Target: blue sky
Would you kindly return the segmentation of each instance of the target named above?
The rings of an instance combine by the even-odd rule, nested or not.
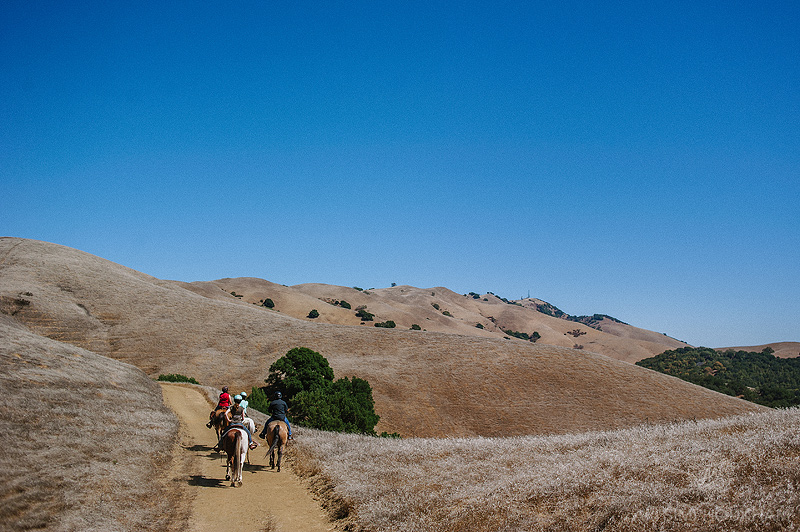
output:
[[[614,3],[613,7],[566,2],[237,2],[78,2],[3,2],[0,13],[0,233],[72,246],[160,278],[190,281],[249,275],[288,285],[310,282],[377,288],[395,283],[545,299],[571,315],[601,313],[699,345],[726,346],[800,340],[800,32],[800,5],[795,2],[710,2]]]

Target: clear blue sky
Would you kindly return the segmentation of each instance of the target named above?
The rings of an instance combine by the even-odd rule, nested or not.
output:
[[[587,2],[295,2],[238,0],[211,2],[41,2],[3,1],[0,17],[0,233],[72,246],[160,278],[190,281],[249,275],[288,285],[309,282],[380,288],[395,283],[545,299],[570,314],[601,313],[699,345],[724,346],[800,340],[800,6],[797,2],[617,2],[602,6]]]

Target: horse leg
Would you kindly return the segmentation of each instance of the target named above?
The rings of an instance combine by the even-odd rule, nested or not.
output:
[[[278,447],[277,452],[278,456],[277,461],[277,472],[281,472],[281,464],[283,451],[283,447],[282,445]]]

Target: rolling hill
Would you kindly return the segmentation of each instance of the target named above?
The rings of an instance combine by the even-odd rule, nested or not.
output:
[[[149,375],[179,373],[197,378],[203,384],[247,389],[262,384],[271,363],[293,347],[306,346],[326,356],[337,376],[356,376],[367,379],[373,387],[377,412],[382,416],[377,431],[398,432],[405,436],[532,435],[621,428],[641,423],[694,418],[711,418],[763,409],[759,406],[713,392],[623,361],[665,349],[653,339],[676,342],[663,336],[602,319],[601,330],[547,315],[525,306],[536,300],[508,303],[490,295],[466,297],[443,288],[421,289],[405,286],[368,291],[314,284],[286,287],[258,279],[232,279],[195,283],[161,280],[83,252],[51,243],[0,237],[0,312],[33,333],[137,366]],[[399,327],[386,329],[361,324],[353,310],[364,304],[377,320],[394,320]],[[531,327],[542,335],[537,344],[510,337],[501,330],[533,332]],[[353,307],[349,310],[326,302],[344,299]],[[268,297],[275,302],[274,310],[261,306],[258,301]],[[319,310],[319,319],[304,318],[313,307]],[[407,330],[414,322],[426,330]],[[576,328],[586,334],[570,335]],[[579,342],[585,349],[572,348]]]

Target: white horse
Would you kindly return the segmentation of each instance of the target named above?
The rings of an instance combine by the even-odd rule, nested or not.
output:
[[[242,473],[243,467],[248,451],[248,438],[246,433],[243,429],[234,427],[228,430],[223,439],[223,448],[227,455],[226,468],[226,480],[231,480],[231,487],[237,487],[242,485]]]

